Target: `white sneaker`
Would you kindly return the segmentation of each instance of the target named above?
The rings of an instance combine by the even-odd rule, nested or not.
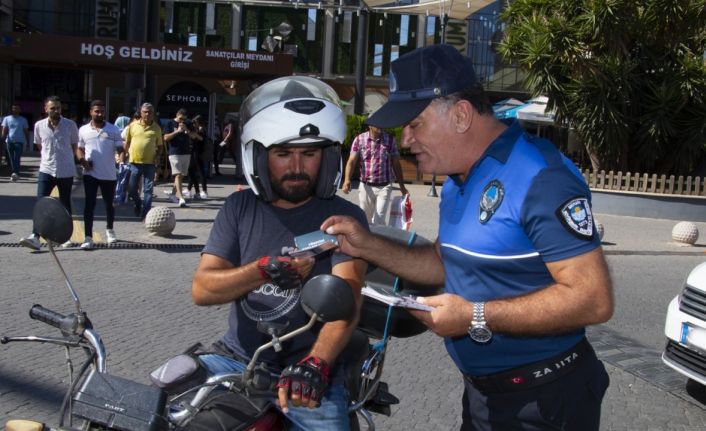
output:
[[[12,182],[17,182],[19,178],[19,177],[16,173],[12,173],[10,178]]]
[[[168,197],[169,202],[174,203],[178,203],[180,202],[178,197],[174,194],[170,194]]]
[[[207,192],[203,191],[201,191],[199,195],[201,199],[208,199],[208,195]]]
[[[182,198],[178,200],[179,206],[180,207],[186,207],[187,205],[185,199]]]
[[[93,242],[92,237],[88,236],[86,236],[83,243],[80,246],[81,249],[85,250],[89,250],[93,249]]]
[[[21,238],[20,242],[20,246],[21,245],[34,250],[40,250],[41,245],[39,241],[39,240],[35,234],[32,234],[27,237]]]
[[[61,243],[61,247],[64,248],[69,248],[73,246],[74,245],[72,241],[70,240],[69,240],[62,244]]]
[[[110,244],[116,242],[117,240],[115,233],[116,232],[112,229],[107,229],[106,232],[106,242]]]
[[[189,190],[186,188],[182,188],[182,196],[187,199],[190,198],[191,198],[191,194]]]

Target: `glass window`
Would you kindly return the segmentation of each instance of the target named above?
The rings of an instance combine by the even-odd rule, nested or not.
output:
[[[262,49],[263,42],[269,37],[274,38],[278,36],[274,44],[271,44],[273,51],[280,51],[292,53],[294,58],[294,71],[320,73],[322,68],[324,10],[303,8],[290,8],[243,6],[243,36],[249,40],[256,37],[258,49]],[[288,35],[278,34],[277,27],[284,23],[291,26],[291,31]],[[313,38],[310,37],[313,32]],[[314,16],[313,20],[310,16]]]
[[[383,56],[384,48],[382,44],[374,44],[373,61],[373,65],[372,76],[381,76],[383,69]]]
[[[469,20],[469,53],[479,79],[485,88],[490,91],[523,91],[523,73],[516,65],[505,63],[497,53],[497,45],[502,40],[503,32],[502,24],[498,20],[498,16],[503,6],[500,2],[490,5],[472,15]]]
[[[95,2],[76,0],[64,0],[60,1],[44,0],[15,0],[13,6],[13,30],[19,32],[35,32],[62,35],[90,37],[94,36]]]
[[[348,11],[343,13],[340,35],[340,42],[345,43],[352,43],[352,31],[353,17],[353,13]]]
[[[399,43],[400,46],[407,46],[409,42],[409,23],[410,19],[409,15],[402,15],[400,18],[399,34],[400,38]]]
[[[410,36],[416,32],[417,24],[417,19],[410,19],[410,16],[393,14],[376,13],[371,15],[369,30],[369,61],[367,73],[376,76],[386,76],[389,72],[389,65],[391,61],[408,52],[414,49],[415,43],[410,43]]]
[[[334,56],[333,73],[339,75],[353,75],[355,72],[355,64],[357,44],[359,13],[345,12],[334,15],[335,31],[334,39],[340,43],[334,44]]]
[[[315,9],[308,9],[307,34],[307,41],[314,41],[316,37],[316,32],[317,10]]]

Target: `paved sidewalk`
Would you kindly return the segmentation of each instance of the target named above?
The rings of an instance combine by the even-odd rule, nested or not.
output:
[[[691,396],[684,388],[684,378],[666,368],[655,353],[601,325],[588,331],[600,357],[605,361],[611,377],[611,385],[606,396],[602,420],[602,430],[706,430],[706,413],[703,405],[694,398],[693,394],[700,395],[698,387]],[[456,384],[457,372],[443,352],[440,339],[428,333],[413,339],[397,340],[388,355],[387,370],[390,374],[388,379],[398,395],[404,394],[405,398],[391,418],[376,416],[377,429],[458,429],[460,413],[460,385]],[[132,215],[132,209],[129,204],[118,208],[115,229],[120,242],[110,245],[104,244],[101,236],[105,231],[103,203],[98,200],[94,225],[95,239],[99,248],[94,254],[79,252],[85,262],[129,259],[121,262],[127,268],[132,268],[131,256],[116,252],[122,249],[143,248],[183,249],[195,252],[205,243],[212,223],[225,198],[240,187],[232,178],[233,166],[225,164],[221,169],[227,175],[213,178],[208,188],[209,200],[190,200],[186,209],[167,201],[163,192],[171,187],[171,183],[156,184],[154,206],[167,206],[175,212],[177,223],[172,235],[161,237],[149,234],[142,223]],[[602,213],[600,208],[595,208],[596,219],[605,226],[604,249],[608,256],[666,254],[703,256],[706,242],[703,238],[695,247],[684,247],[671,242],[671,231],[675,221],[615,216]],[[24,156],[22,177],[18,183],[11,183],[5,168],[0,169],[0,247],[19,247],[16,242],[31,231],[31,208],[35,201],[38,160],[37,156]],[[426,238],[435,239],[438,219],[438,198],[428,196],[430,185],[409,185],[414,211],[413,229]],[[426,358],[431,350],[442,359],[424,374],[391,374],[397,365],[410,363],[410,358]],[[82,184],[75,184],[73,196],[73,209],[76,231],[72,239],[77,242],[83,239],[81,218],[83,191]],[[0,420],[18,407],[6,405],[7,395],[0,391]],[[147,261],[134,263],[143,272],[156,271]],[[160,346],[162,358],[174,349]],[[107,257],[102,248],[116,251],[115,257]],[[356,192],[342,196],[356,203]],[[441,378],[453,382],[447,387],[440,387]],[[78,258],[78,253],[65,255],[70,262]],[[125,365],[127,369],[144,366],[139,363]],[[701,232],[706,232],[706,224],[696,223]],[[191,265],[194,258],[185,256],[181,259]],[[169,280],[174,286],[187,280]],[[666,376],[655,382],[655,374]],[[222,315],[214,320],[222,323]],[[145,256],[135,252],[132,256]]]

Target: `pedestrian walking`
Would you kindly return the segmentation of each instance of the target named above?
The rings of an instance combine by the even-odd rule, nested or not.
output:
[[[14,182],[18,181],[20,177],[20,166],[23,150],[29,142],[29,126],[27,121],[24,117],[20,115],[21,110],[19,104],[13,103],[11,107],[11,115],[2,118],[1,141],[6,143],[8,161],[11,168],[11,181]]]
[[[79,137],[77,155],[80,164],[84,170],[83,180],[85,195],[85,203],[83,216],[84,222],[85,238],[80,247],[85,250],[93,249],[93,224],[97,193],[99,188],[104,203],[106,214],[106,243],[112,243],[117,241],[114,226],[115,211],[113,203],[117,181],[117,175],[115,154],[123,151],[123,141],[121,137],[119,128],[105,120],[105,103],[101,100],[93,100],[90,105],[89,113],[91,118],[90,122],[79,129]]]
[[[155,120],[155,113],[154,106],[149,103],[143,103],[140,109],[140,119],[130,123],[125,136],[124,149],[129,155],[130,168],[129,195],[134,204],[134,216],[144,219],[152,204],[155,173],[155,162],[158,151],[163,147],[162,130]],[[141,178],[143,199],[138,194],[138,185]]]
[[[385,225],[392,191],[392,182],[396,180],[403,196],[409,193],[405,186],[396,143],[394,137],[378,127],[369,125],[369,130],[356,136],[352,144],[349,158],[346,165],[342,190],[346,195],[351,189],[351,176],[356,165],[360,162],[359,204],[372,224]]]
[[[187,119],[187,111],[183,108],[178,110],[174,119],[166,122],[164,133],[164,141],[168,143],[169,161],[174,181],[171,194],[169,198],[171,202],[178,203],[180,207],[186,207],[186,202],[182,190],[183,178],[188,172],[190,163],[192,148],[192,139],[196,139],[197,135],[190,124]]]
[[[192,124],[195,134],[192,140],[192,150],[188,174],[187,194],[191,194],[191,189],[194,189],[193,197],[200,199],[208,199],[207,188],[207,181],[212,151],[212,146],[207,144],[211,142],[207,135],[203,119],[200,115],[196,115],[192,120]]]
[[[44,108],[47,118],[36,122],[34,129],[34,143],[40,151],[41,155],[39,173],[37,184],[37,198],[50,195],[54,187],[57,187],[60,201],[71,214],[71,194],[73,182],[73,178],[76,173],[76,166],[74,160],[78,139],[78,130],[75,122],[62,116],[61,99],[57,96],[50,96],[45,99]],[[20,244],[34,250],[39,250],[40,244],[37,231],[33,228],[32,234],[20,239]],[[61,245],[67,247],[72,245],[70,240]]]

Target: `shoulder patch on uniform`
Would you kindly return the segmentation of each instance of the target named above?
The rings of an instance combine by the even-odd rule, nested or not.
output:
[[[567,230],[578,237],[585,240],[592,240],[594,233],[594,224],[590,205],[587,198],[583,197],[575,197],[567,201],[557,209],[556,214],[559,219]]]
[[[487,184],[483,190],[481,195],[480,204],[479,220],[481,224],[487,223],[493,215],[502,202],[504,195],[504,187],[500,181],[496,179]]]

